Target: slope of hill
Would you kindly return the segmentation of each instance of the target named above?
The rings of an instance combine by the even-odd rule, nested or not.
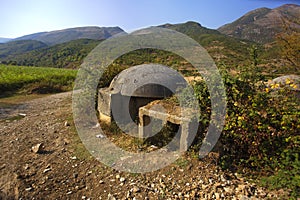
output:
[[[260,43],[268,43],[273,42],[277,34],[284,31],[285,26],[289,25],[300,32],[300,6],[292,4],[287,4],[274,9],[260,8],[252,11],[246,14],[237,20],[231,23],[227,24],[223,26],[218,29],[221,33],[234,37],[254,41]]]
[[[29,40],[23,40],[21,41],[13,41],[1,44],[0,42],[0,58],[3,59],[7,57],[16,55],[28,52],[34,50],[46,47],[48,46],[44,43],[39,41]]]
[[[79,39],[88,39],[101,40],[106,39],[116,34],[126,33],[120,28],[118,27],[79,27],[77,28],[72,28],[54,31],[37,33],[24,36],[14,39],[15,40],[35,40],[43,42],[49,45],[53,45]]]
[[[217,30],[209,29],[196,22],[190,21],[189,21],[185,23],[175,24],[166,24],[158,26],[159,27],[171,29],[187,34],[187,35],[192,36],[196,39],[198,39],[194,37],[200,36],[203,34],[221,34]]]
[[[47,67],[70,68],[74,68],[79,67],[81,63],[91,50],[97,46],[100,42],[99,40],[83,39],[78,39],[80,40],[75,40],[68,42],[52,46],[23,53],[8,56],[4,59],[0,59],[4,63],[29,66],[43,66]]]
[[[249,58],[249,47],[254,43],[249,41],[233,38],[223,34],[216,30],[206,28],[195,22],[187,22],[180,24],[168,24],[160,26],[161,27],[172,29],[185,34],[189,36],[201,44],[205,48],[206,48],[210,55],[214,58],[216,62],[222,62],[228,64],[233,64],[235,65],[245,61]]]
[[[22,53],[17,55],[9,56],[5,59],[2,59],[2,62],[12,64],[30,66],[44,66],[48,67],[69,68],[74,68],[79,67],[81,63],[91,50],[97,46],[101,42],[98,40],[84,39],[80,39],[64,43],[31,51],[30,52]]]

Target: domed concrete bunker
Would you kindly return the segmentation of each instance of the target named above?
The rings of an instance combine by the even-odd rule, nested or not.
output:
[[[179,88],[183,88],[187,86],[187,83],[183,77],[176,71],[162,65],[156,64],[143,64],[126,69],[114,77],[109,87],[99,89],[98,98],[98,109],[101,121],[105,121],[109,123],[113,120],[124,123],[128,123],[132,120],[137,123],[139,108],[146,105],[150,102],[172,96]]]

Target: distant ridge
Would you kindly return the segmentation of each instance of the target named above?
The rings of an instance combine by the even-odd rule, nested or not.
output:
[[[34,34],[27,35],[14,39],[14,41],[19,40],[35,40],[40,41],[49,45],[52,45],[59,44],[79,39],[86,39],[101,40],[106,39],[114,35],[123,33],[125,34],[124,30],[123,30],[119,27],[103,27],[90,26],[86,27],[82,27],[72,28],[47,32],[34,33]]]
[[[260,43],[268,43],[273,42],[277,34],[284,31],[284,25],[287,24],[291,26],[300,32],[300,6],[292,4],[286,4],[274,9],[264,8],[260,8],[249,12],[235,21],[231,23],[227,24],[223,26],[218,29],[221,33],[234,37],[242,39],[246,39]]]

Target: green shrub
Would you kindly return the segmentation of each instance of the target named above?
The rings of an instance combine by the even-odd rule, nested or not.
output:
[[[240,171],[247,169],[258,175],[259,174],[268,177],[263,179],[265,185],[271,185],[276,188],[280,187],[289,188],[292,195],[299,195],[299,182],[300,172],[299,167],[300,137],[299,133],[300,127],[300,103],[293,91],[288,88],[283,88],[275,92],[267,92],[262,81],[265,77],[260,77],[261,80],[254,78],[256,74],[245,71],[244,74],[240,74],[239,77],[223,72],[223,80],[225,85],[227,98],[227,109],[226,122],[220,139],[224,149],[223,155],[220,161],[222,167]],[[194,88],[198,99],[201,111],[200,131],[198,140],[195,144],[202,140],[201,135],[206,132],[210,117],[210,103],[209,94],[206,85],[202,82],[194,83]]]

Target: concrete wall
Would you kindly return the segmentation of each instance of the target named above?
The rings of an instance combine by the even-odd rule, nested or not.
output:
[[[109,89],[110,88],[102,88],[99,90],[98,97],[98,109],[101,122],[102,121],[109,123],[112,121],[110,120],[115,120],[122,123],[128,123],[130,118],[134,121],[138,123],[138,116],[139,108],[146,105],[152,101],[159,99],[159,98],[134,97],[122,96],[122,95],[118,93],[113,95]],[[114,116],[112,116],[113,114],[114,112]]]
[[[101,113],[108,116],[111,116],[111,111],[110,107],[111,103],[111,96],[108,88],[101,88],[100,90],[99,88],[98,95],[98,109],[99,113]]]
[[[146,105],[152,101],[157,99],[152,98],[134,97],[123,96],[119,94],[113,94],[111,97],[111,109],[113,114],[112,119],[125,124],[130,122],[131,120],[137,123],[138,123],[138,116],[139,108]]]

